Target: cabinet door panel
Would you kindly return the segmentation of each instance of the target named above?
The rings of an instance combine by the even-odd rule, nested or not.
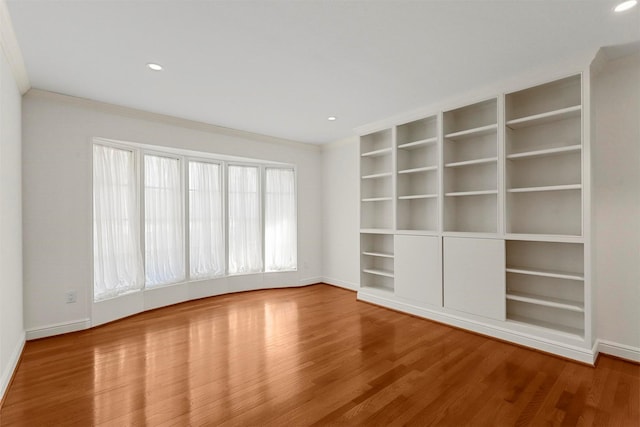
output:
[[[445,307],[468,313],[499,320],[505,320],[505,245],[503,240],[488,239],[445,237],[443,242],[444,250],[444,303]]]
[[[416,305],[423,305],[427,304],[442,307],[442,282],[441,241],[439,237],[425,236],[397,235],[395,239],[395,290],[396,296],[408,300]]]

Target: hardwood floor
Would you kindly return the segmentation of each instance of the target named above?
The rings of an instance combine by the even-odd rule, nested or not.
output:
[[[148,312],[95,329],[26,343],[21,363],[0,411],[1,426],[126,425],[146,426],[255,425],[290,426],[317,425],[483,425],[494,426],[555,425],[640,426],[640,366],[610,357],[600,357],[596,369],[357,301],[354,293],[326,285],[316,285],[304,288],[258,291],[208,298]]]

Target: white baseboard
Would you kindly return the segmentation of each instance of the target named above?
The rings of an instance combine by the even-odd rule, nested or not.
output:
[[[605,340],[597,339],[597,351],[601,353],[614,356],[635,362],[640,363],[640,348],[626,345]]]
[[[438,322],[499,339],[578,361],[591,365],[595,364],[595,348],[584,348],[568,344],[560,343],[490,324],[486,324],[456,315],[428,309],[404,303],[373,292],[358,292],[358,300],[367,302]]]
[[[359,284],[346,281],[339,279],[332,278],[328,277],[322,277],[321,280],[324,283],[354,291],[358,291],[360,287],[359,288]]]
[[[294,285],[297,286],[304,286],[316,284],[322,282],[323,277],[319,276],[318,276],[313,277],[300,279],[298,281],[298,285]]]
[[[25,344],[25,335],[23,331],[9,359],[7,364],[1,373],[0,382],[0,402],[4,397],[4,395],[8,387],[12,377],[16,369]]]
[[[80,320],[65,322],[49,325],[39,328],[31,329],[26,331],[26,340],[30,340],[58,335],[66,333],[78,331],[90,328],[91,326],[91,319],[80,319]]]

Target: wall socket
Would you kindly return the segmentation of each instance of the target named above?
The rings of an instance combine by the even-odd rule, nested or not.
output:
[[[68,290],[65,295],[66,299],[65,300],[67,304],[72,303],[76,303],[77,301],[77,291],[75,290]]]

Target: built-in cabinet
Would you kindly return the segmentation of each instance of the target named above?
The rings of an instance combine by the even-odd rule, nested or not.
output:
[[[515,90],[392,125],[387,125],[362,133],[360,142],[361,282],[358,298],[578,359],[588,361],[592,346],[588,243],[585,224],[588,219],[589,166],[588,161],[588,95],[587,74],[576,74]]]

